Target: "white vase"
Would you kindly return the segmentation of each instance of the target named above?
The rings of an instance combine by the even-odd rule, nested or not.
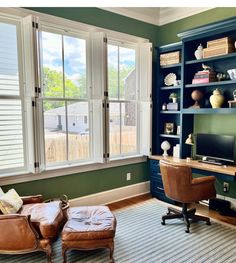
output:
[[[177,98],[172,98],[172,102],[175,103],[177,102]]]
[[[202,59],[203,57],[203,48],[201,44],[200,44],[194,54],[195,54],[196,59]]]
[[[220,108],[222,105],[224,101],[224,97],[221,93],[220,90],[216,88],[213,92],[213,95],[210,96],[210,102],[212,106],[212,108]]]

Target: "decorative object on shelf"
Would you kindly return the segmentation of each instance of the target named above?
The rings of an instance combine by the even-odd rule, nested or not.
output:
[[[190,135],[189,133],[187,140],[186,138],[185,144],[192,146],[191,147],[191,157],[189,158],[193,159],[193,152],[194,140],[192,132]]]
[[[229,108],[235,108],[236,106],[236,100],[230,100],[232,101],[228,101],[229,105]]]
[[[213,93],[210,97],[210,102],[212,106],[212,108],[221,108],[222,105],[224,101],[224,97],[221,93],[221,92],[217,87],[213,92]]]
[[[173,147],[173,157],[178,158],[180,158],[180,144],[175,144],[177,145]]]
[[[218,72],[216,75],[217,82],[218,81],[223,81],[227,79],[227,77],[225,73]]]
[[[161,148],[163,151],[163,152],[162,156],[167,157],[168,155],[167,151],[169,150],[171,146],[169,142],[167,141],[163,141],[161,144]]]
[[[234,90],[233,93],[234,100],[236,101],[236,90]]]
[[[162,105],[162,111],[166,111],[167,109],[167,105],[168,104],[164,103]]]
[[[203,57],[203,46],[200,44],[197,49],[194,53],[195,57],[197,58],[195,59],[202,59]]]
[[[216,56],[228,54],[234,52],[234,47],[232,38],[228,37],[223,37],[225,38],[222,38],[210,41],[207,42],[207,48],[204,48],[203,51],[203,58],[213,57]]]
[[[177,102],[175,103],[168,103],[167,106],[167,110],[172,111],[178,111],[178,103]]]
[[[175,86],[177,86],[181,84],[181,80],[175,80],[174,85]]]
[[[176,134],[179,135],[180,135],[181,129],[180,125],[177,126],[177,130]]]
[[[167,135],[174,134],[174,123],[168,123],[170,122],[164,124],[164,134],[169,134]]]
[[[160,55],[160,65],[163,66],[175,64],[180,63],[180,51],[174,51],[176,52],[171,52],[163,54]]]
[[[199,71],[194,74],[194,78],[192,80],[192,84],[205,84],[210,82],[214,82],[216,79],[216,75],[213,69],[207,65],[203,64],[202,63],[203,70]]]
[[[235,80],[236,78],[236,69],[231,69],[227,70],[227,71],[231,80]]]
[[[175,82],[177,78],[175,73],[170,73],[164,78],[164,82],[166,86],[170,86],[174,85]]]
[[[175,92],[172,93],[169,95],[169,99],[172,99],[173,104],[174,103],[178,102],[177,101],[178,96],[177,93],[173,93]]]
[[[191,106],[189,107],[191,108],[200,108],[200,102],[203,97],[203,93],[199,90],[195,89],[197,90],[193,90],[191,94],[191,98],[196,102]]]

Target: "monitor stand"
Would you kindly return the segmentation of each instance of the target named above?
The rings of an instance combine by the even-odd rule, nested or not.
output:
[[[206,158],[208,157],[203,157],[201,161],[200,159],[199,162],[211,164],[217,165],[221,166],[226,164],[224,163],[226,162],[218,160],[214,159]]]

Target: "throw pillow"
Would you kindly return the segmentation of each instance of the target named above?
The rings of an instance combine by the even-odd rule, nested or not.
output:
[[[6,214],[17,213],[21,207],[22,207],[23,203],[22,199],[20,197],[14,189],[10,189],[9,191],[1,196],[0,197],[0,208],[3,214]]]

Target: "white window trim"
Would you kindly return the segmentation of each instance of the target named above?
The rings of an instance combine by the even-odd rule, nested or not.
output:
[[[118,39],[122,42],[128,43],[132,45],[139,43],[148,43],[150,40],[139,37],[102,28],[89,25],[83,23],[70,20],[67,19],[41,13],[34,11],[21,8],[0,8],[0,16],[9,19],[9,18],[17,21],[21,23],[21,19],[27,16],[32,15],[39,17],[41,23],[45,25],[50,24],[56,24],[56,28],[65,29],[71,28],[72,32],[76,31],[77,32],[88,34],[88,32],[103,32],[111,39]],[[108,162],[99,164],[100,163],[80,163],[72,164],[59,168],[53,167],[53,169],[45,171],[39,174],[26,173],[23,171],[21,172],[17,171],[18,175],[11,173],[5,174],[0,177],[0,185],[6,185],[15,183],[32,181],[67,175],[71,174],[84,172],[91,171],[99,169],[103,169],[131,164],[136,163],[146,162],[147,158],[145,156],[137,154],[133,156],[120,156],[117,158],[115,158]],[[23,43],[21,47],[23,51]]]

